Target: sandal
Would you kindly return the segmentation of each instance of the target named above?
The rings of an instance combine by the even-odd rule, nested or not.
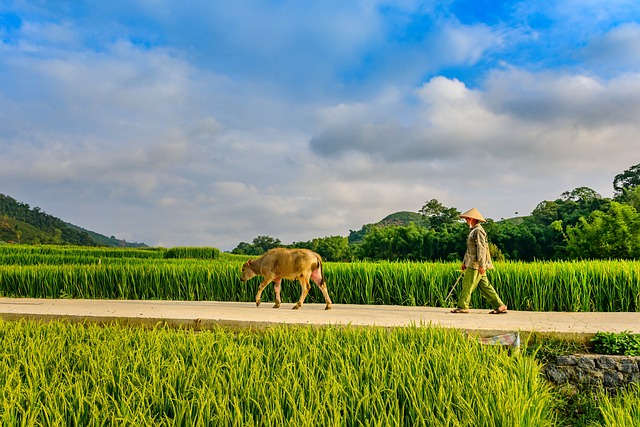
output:
[[[491,314],[505,314],[507,313],[507,309],[502,310],[496,309],[493,310],[488,313]]]
[[[449,312],[454,313],[462,313],[466,314],[470,312],[469,311],[468,309],[458,308],[456,308],[452,310]]]

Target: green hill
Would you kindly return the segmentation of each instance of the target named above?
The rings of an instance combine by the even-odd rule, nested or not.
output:
[[[388,215],[375,225],[382,226],[406,226],[412,223],[419,225],[428,225],[428,220],[422,215],[418,213],[407,211],[401,211]]]
[[[407,211],[400,211],[387,216],[377,223],[364,225],[361,229],[356,231],[352,230],[351,229],[348,238],[349,243],[357,243],[362,241],[364,237],[372,228],[381,227],[402,226],[406,226],[412,223],[422,226],[428,226],[428,220],[422,215],[418,213]]]
[[[76,229],[82,232],[86,232],[99,246],[122,247],[138,248],[141,247],[149,247],[143,243],[132,242],[128,242],[122,239],[118,239],[114,236],[108,237],[103,235],[83,228],[69,223],[67,223],[68,226]]]
[[[65,222],[42,211],[39,207],[31,208],[28,204],[19,202],[7,195],[0,194],[0,242],[8,242],[30,244],[49,244],[93,246],[141,247],[146,245],[142,243],[129,243],[114,237],[107,237],[102,235]]]
[[[50,239],[48,234],[37,228],[25,222],[9,217],[3,214],[0,218],[0,241],[13,243],[14,242],[46,242]]]

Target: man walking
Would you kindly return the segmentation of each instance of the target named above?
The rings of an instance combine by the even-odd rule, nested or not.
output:
[[[490,256],[486,233],[480,223],[486,221],[476,208],[473,208],[459,216],[466,221],[470,228],[470,232],[467,239],[467,248],[462,266],[462,269],[464,273],[461,292],[459,296],[457,307],[450,312],[455,313],[468,313],[472,293],[478,286],[482,295],[493,308],[490,314],[503,314],[507,313],[507,307],[502,301],[493,287],[488,281],[486,273],[486,269],[493,269],[493,265]]]

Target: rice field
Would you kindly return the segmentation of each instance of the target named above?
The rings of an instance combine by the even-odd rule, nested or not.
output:
[[[0,322],[0,423],[4,426],[184,426],[207,425],[250,426],[292,425],[299,426],[539,426],[566,425],[559,417],[559,396],[542,378],[537,360],[523,353],[482,345],[453,330],[413,327],[392,329],[339,327],[315,328],[283,326],[257,331],[234,332],[220,328],[201,332],[159,327],[151,329],[27,321]],[[20,297],[253,301],[259,278],[243,284],[239,281],[240,266],[248,258],[183,247],[168,254],[165,249],[119,249],[0,245],[0,296]],[[590,262],[498,263],[489,278],[512,310],[608,311],[640,311],[640,263],[614,260]],[[460,274],[459,263],[357,262],[353,263],[325,263],[324,271],[333,303],[450,306],[455,302],[445,298]],[[631,387],[615,396],[598,394],[597,410],[604,426],[639,426],[640,388]],[[300,285],[289,282],[283,284],[283,302],[297,301]],[[314,287],[307,302],[322,302],[322,295]],[[271,286],[263,293],[263,301],[274,299]],[[478,292],[471,303],[476,307],[483,306]]]
[[[167,250],[157,250],[19,246],[0,245],[0,295],[15,297],[55,298],[148,299],[181,300],[253,301],[260,277],[243,284],[239,281],[240,267],[247,257],[237,257],[226,254],[216,256],[211,252],[199,251],[212,256],[190,255],[188,250],[175,251],[176,257],[166,257]],[[489,274],[490,280],[504,301],[514,310],[549,311],[571,311],[640,312],[640,262],[611,260],[607,261],[539,262],[499,262]],[[455,303],[453,298],[446,298],[460,274],[460,263],[372,262],[332,263],[326,262],[323,269],[333,303],[451,307]],[[299,284],[285,281],[282,293],[283,302],[297,301],[299,294]],[[323,302],[322,294],[313,286],[306,302]],[[486,306],[477,291],[472,298],[472,306],[480,309]],[[263,301],[274,301],[273,289],[270,285],[263,295]]]
[[[533,359],[492,346],[484,346],[455,332],[443,329],[414,327],[397,329],[341,327],[320,328],[281,326],[258,332],[232,332],[220,329],[196,333],[188,330],[126,328],[115,325],[104,326],[24,321],[9,323],[0,321],[0,420],[3,426],[97,426],[108,425],[131,426],[359,426],[554,426],[555,422],[553,393],[540,375],[540,368]]]

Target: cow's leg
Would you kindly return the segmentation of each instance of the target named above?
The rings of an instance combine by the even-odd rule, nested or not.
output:
[[[256,304],[256,306],[259,306],[261,302],[261,295],[265,287],[272,281],[272,277],[265,277],[263,281],[261,283],[259,287],[255,298]]]
[[[280,290],[281,292],[281,278],[277,278],[274,282],[274,288],[276,301],[274,307],[272,308],[279,308],[281,303]]]
[[[293,308],[294,309],[298,309],[302,306],[305,299],[309,291],[311,286],[310,287],[309,279],[303,276],[299,278],[299,279],[301,287],[301,295],[299,300]]]
[[[316,280],[316,278],[312,276],[312,278],[318,287],[319,287],[323,294],[326,304],[325,310],[329,310],[332,306],[332,302],[329,296],[327,287],[325,282],[319,281],[323,283],[322,284],[318,284],[319,280]]]

